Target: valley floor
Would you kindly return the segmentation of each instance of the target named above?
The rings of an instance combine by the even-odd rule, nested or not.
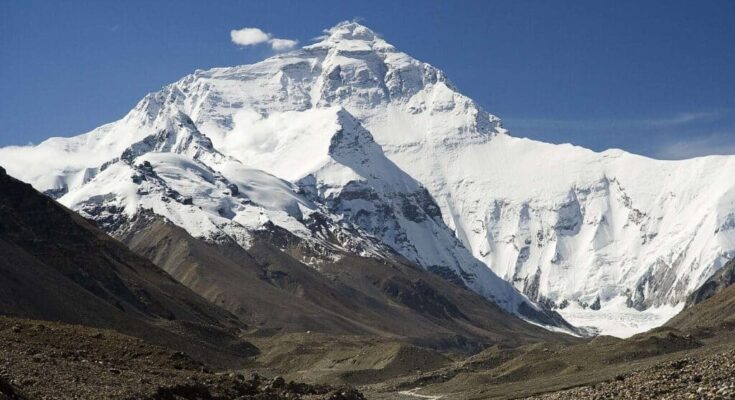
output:
[[[539,343],[518,347],[496,345],[470,356],[438,351],[397,340],[367,336],[337,336],[306,332],[257,336],[257,332],[246,335],[261,351],[245,368],[235,371],[214,371],[183,353],[170,350],[113,331],[51,322],[0,317],[0,399],[245,399],[413,400],[518,399],[735,399],[735,332],[729,330],[697,332],[693,335],[668,328],[662,328],[625,340],[604,336],[579,344]]]
[[[460,400],[481,399],[725,399],[735,399],[735,335],[731,332],[721,332],[700,340],[687,335],[681,337],[667,328],[624,341],[607,337],[600,337],[586,344],[569,346],[537,345],[506,351],[492,348],[442,369],[428,373],[402,377],[371,388],[363,388],[368,398],[381,400],[442,399]]]
[[[266,378],[250,373],[216,373],[183,353],[171,351],[113,331],[51,322],[0,317],[0,400],[61,399],[153,399],[202,400],[253,399],[270,400],[293,399],[363,400],[364,396],[354,389],[317,384],[313,385],[289,382],[277,377]]]

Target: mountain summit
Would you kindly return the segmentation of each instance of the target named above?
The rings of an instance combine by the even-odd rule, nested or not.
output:
[[[141,211],[151,212],[212,243],[232,241],[247,249],[262,230],[284,230],[303,241],[302,261],[314,267],[347,253],[380,259],[399,259],[411,262],[481,294],[512,312],[548,326],[561,323],[544,308],[554,307],[569,321],[624,336],[660,324],[680,308],[688,295],[735,254],[735,157],[710,157],[676,162],[655,160],[618,151],[598,153],[569,145],[552,145],[509,136],[497,118],[460,93],[439,69],[404,54],[363,25],[344,21],[329,30],[316,43],[249,65],[198,71],[147,96],[122,119],[73,138],[52,138],[36,146],[0,148],[0,162],[14,175],[84,215],[118,237],[125,236]]]

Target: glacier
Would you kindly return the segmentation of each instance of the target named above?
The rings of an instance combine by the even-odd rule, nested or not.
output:
[[[358,22],[343,22],[326,31],[314,44],[249,65],[198,71],[145,97],[124,118],[77,137],[49,139],[38,145],[0,148],[0,162],[9,173],[104,225],[112,234],[143,208],[163,216],[197,236],[215,241],[224,234],[247,248],[252,231],[273,224],[313,243],[320,254],[307,262],[318,267],[319,257],[334,257],[337,249],[375,257],[397,255],[456,281],[484,295],[513,312],[542,307],[553,308],[572,323],[622,337],[660,325],[682,307],[686,297],[735,254],[735,157],[715,156],[677,161],[656,160],[614,149],[599,153],[569,144],[556,145],[515,137],[502,126],[502,121],[459,92],[441,70],[407,55]]]

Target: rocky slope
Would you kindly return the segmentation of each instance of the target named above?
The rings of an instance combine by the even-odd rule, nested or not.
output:
[[[735,325],[735,290],[733,269],[735,261],[730,261],[727,265],[712,277],[701,287],[690,296],[687,308],[668,321],[665,325],[681,329],[695,332],[722,331],[731,331]]]
[[[558,399],[673,399],[735,399],[735,378],[732,373],[735,369],[735,350],[729,351],[703,357],[686,357],[619,375],[614,379],[593,385],[528,398],[549,400]]]
[[[215,365],[239,365],[258,352],[254,346],[237,338],[237,332],[247,327],[233,315],[211,304],[184,286],[146,259],[135,254],[76,214],[36,191],[32,187],[9,176],[0,167],[0,249],[3,256],[0,260],[0,309],[2,314],[27,318],[51,320],[113,329],[179,350],[184,350],[201,360],[211,361]]]
[[[340,252],[338,260],[321,262],[317,270],[298,260],[311,257],[310,248],[301,239],[285,230],[274,227],[256,232],[247,251],[234,242],[214,244],[193,237],[184,230],[159,216],[150,215],[135,220],[128,234],[121,238],[134,251],[147,257],[191,289],[234,314],[264,335],[280,332],[318,332],[328,334],[372,335],[405,340],[434,348],[470,352],[492,343],[515,345],[541,340],[574,341],[570,336],[552,333],[514,317],[484,298],[463,287],[459,281],[454,283],[409,264],[357,256]],[[536,315],[537,319],[563,326],[563,321],[547,320],[554,315]]]
[[[313,244],[319,256],[306,261],[313,266],[342,250],[366,256],[391,258],[393,252],[428,269],[440,271],[516,313],[532,304],[512,290],[511,285],[536,302],[556,308],[571,321],[623,336],[661,324],[683,307],[686,297],[735,254],[735,157],[711,157],[680,161],[658,161],[615,150],[598,153],[568,145],[553,145],[512,137],[497,119],[459,92],[439,69],[408,56],[359,23],[344,22],[328,30],[315,44],[250,65],[198,71],[144,98],[125,118],[74,138],[52,138],[37,146],[0,149],[0,161],[10,173],[59,198],[61,202],[99,221],[113,234],[142,208],[151,209],[194,235],[214,241],[227,236],[248,249],[253,231],[270,222]],[[331,236],[310,229],[318,219]]]

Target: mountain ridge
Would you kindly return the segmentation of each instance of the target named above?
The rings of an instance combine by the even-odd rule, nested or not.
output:
[[[601,331],[626,336],[663,323],[683,306],[686,297],[735,254],[735,191],[729,183],[735,181],[735,157],[711,157],[680,161],[659,161],[614,150],[598,153],[571,145],[552,145],[510,136],[498,119],[458,92],[441,70],[407,56],[361,24],[346,21],[331,28],[317,43],[249,65],[196,72],[144,98],[125,118],[73,139],[51,139],[35,147],[0,149],[0,160],[14,174],[69,204],[111,193],[107,188],[90,189],[101,179],[97,167],[120,156],[128,147],[161,130],[184,131],[186,119],[223,156],[294,185],[324,163],[330,152],[316,135],[333,132],[338,124],[332,115],[343,109],[365,128],[390,162],[426,190],[441,213],[438,231],[425,227],[412,233],[438,238],[445,229],[456,237],[456,246],[445,238],[438,241],[488,267],[489,275],[503,278],[533,301],[556,309],[576,325],[590,325]],[[196,236],[238,231],[227,224],[249,226],[238,234],[246,247],[251,233],[264,218],[311,241],[316,237],[300,220],[310,215],[336,215],[329,206],[299,199],[297,208],[270,210],[260,206],[239,217],[228,197],[220,197],[221,205],[207,205],[192,197],[193,204],[208,211],[195,226],[186,229]],[[350,245],[366,254],[381,253],[386,239],[374,241],[376,232],[366,219],[353,219],[347,232],[360,232],[360,243]],[[155,168],[180,162],[149,153],[139,156]],[[499,286],[478,284],[474,289],[488,295]],[[449,260],[442,266],[456,271],[467,263]],[[344,217],[331,219],[331,230],[341,231]],[[227,191],[224,181],[207,190]],[[30,165],[23,158],[43,161],[40,165]],[[408,233],[399,229],[389,233],[389,237]],[[424,268],[433,268],[431,263],[419,260]],[[221,161],[194,160],[207,165]],[[345,177],[336,173],[333,182]],[[183,149],[166,148],[176,154]]]

